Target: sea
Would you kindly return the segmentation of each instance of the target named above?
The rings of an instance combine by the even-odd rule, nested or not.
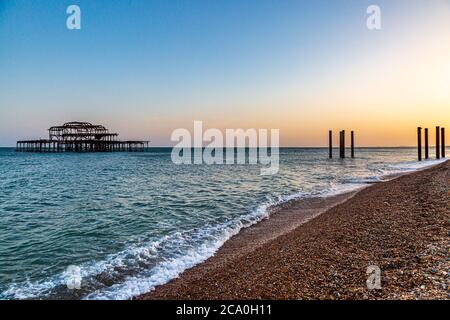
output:
[[[230,238],[241,230],[269,217],[269,209],[293,200],[311,197],[326,197],[348,192],[385,179],[394,174],[414,171],[444,161],[438,160],[417,161],[417,150],[413,148],[356,148],[356,158],[328,159],[328,148],[281,148],[279,152],[279,172],[274,175],[261,175],[260,165],[238,164],[229,165],[175,164],[171,161],[171,148],[150,148],[147,152],[113,153],[21,153],[12,148],[0,148],[0,299],[129,299],[152,290],[178,276],[185,270],[209,258]]]

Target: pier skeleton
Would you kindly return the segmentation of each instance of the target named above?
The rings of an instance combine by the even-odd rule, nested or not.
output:
[[[136,140],[130,141],[121,141],[117,139],[119,133],[110,133],[108,129],[101,125],[96,125],[86,122],[69,122],[59,126],[54,126],[48,129],[49,133],[49,139],[27,140],[23,140],[17,141],[16,150],[22,152],[120,152],[133,152],[144,151],[148,149],[149,141],[140,141]]]

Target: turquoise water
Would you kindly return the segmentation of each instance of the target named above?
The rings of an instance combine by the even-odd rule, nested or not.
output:
[[[11,149],[2,148],[0,152],[0,299],[44,298],[79,299],[127,299],[150,290],[156,285],[164,283],[180,274],[184,270],[208,258],[229,238],[241,229],[266,217],[268,207],[296,198],[331,195],[354,189],[392,173],[412,170],[437,162],[431,161],[416,163],[416,148],[382,149],[358,149],[356,159],[327,159],[327,149],[280,149],[280,173],[272,176],[260,176],[260,167],[248,165],[176,165],[171,162],[170,149],[153,149],[145,153],[62,153],[58,154],[18,153]],[[67,282],[72,275],[65,272],[70,265],[78,266],[81,273],[81,288],[77,290],[68,289]]]

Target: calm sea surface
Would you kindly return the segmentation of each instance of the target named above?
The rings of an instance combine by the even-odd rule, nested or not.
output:
[[[0,299],[44,298],[107,299],[125,299],[151,290],[155,285],[162,284],[175,277],[184,270],[207,259],[230,237],[244,227],[259,221],[267,215],[267,208],[295,198],[332,195],[357,188],[366,183],[376,181],[386,174],[414,170],[437,161],[416,162],[416,150],[412,148],[388,149],[357,149],[357,159],[327,159],[327,149],[280,149],[280,173],[272,176],[260,176],[260,166],[240,165],[176,165],[171,162],[170,149],[152,149],[145,153],[67,153],[55,154],[17,153],[12,149],[2,148],[0,152]],[[81,290],[68,290],[67,283],[78,279],[78,270],[81,278]]]

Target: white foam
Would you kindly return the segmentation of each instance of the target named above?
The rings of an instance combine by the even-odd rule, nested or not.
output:
[[[215,234],[217,231],[221,230],[218,236],[213,237],[213,239],[204,242],[200,245],[193,247],[185,253],[169,259],[159,264],[155,267],[137,276],[128,277],[123,283],[119,283],[107,288],[98,290],[86,296],[85,299],[129,299],[135,296],[151,291],[158,285],[164,284],[177,277],[184,271],[204,261],[210,257],[229,239],[236,234],[243,228],[248,227],[269,216],[267,208],[274,204],[270,201],[255,209],[254,211],[238,220],[233,220],[223,224],[213,227],[205,228],[199,232],[205,235]]]
[[[237,220],[233,220],[225,224],[203,230],[206,233],[211,233],[212,230],[222,230],[222,233],[211,241],[202,243],[200,246],[193,248],[184,254],[167,260],[152,269],[137,276],[128,277],[123,283],[119,283],[107,288],[98,290],[86,296],[85,299],[128,299],[152,291],[156,286],[164,284],[177,277],[184,271],[204,261],[215,254],[220,247],[229,239],[236,234],[242,229],[250,226],[268,217],[269,215],[269,208],[294,200],[308,197],[312,195],[311,193],[296,193],[291,195],[281,196],[274,200],[269,199],[264,203],[259,206],[249,214]],[[354,185],[344,185],[336,186],[328,190],[314,193],[314,196],[325,197],[350,192],[362,187],[362,184]]]
[[[395,164],[393,164],[389,166],[392,170],[400,172],[408,172],[420,170],[425,168],[445,162],[450,159],[446,158],[443,158],[439,159],[433,159],[421,161],[409,162],[403,162]]]
[[[242,228],[250,226],[267,217],[267,207],[271,205],[270,200],[246,215],[215,226],[206,226],[189,235],[189,230],[184,232],[175,232],[160,239],[138,246],[133,245],[118,253],[110,255],[102,261],[80,265],[81,276],[83,281],[96,275],[105,274],[110,275],[114,274],[117,267],[127,267],[134,261],[146,261],[150,258],[158,257],[164,260],[149,270],[141,272],[136,276],[130,276],[123,282],[96,291],[87,295],[84,299],[129,299],[136,295],[151,291],[156,285],[163,284],[176,277],[185,270],[211,257],[223,244],[228,239],[239,232]],[[48,295],[52,289],[58,286],[65,286],[67,279],[64,272],[44,281],[12,284],[8,289],[0,294],[1,299],[26,299],[42,297]],[[175,251],[180,247],[188,249],[170,258],[158,255],[162,249],[168,252]],[[200,243],[188,243],[194,238],[200,239]]]

